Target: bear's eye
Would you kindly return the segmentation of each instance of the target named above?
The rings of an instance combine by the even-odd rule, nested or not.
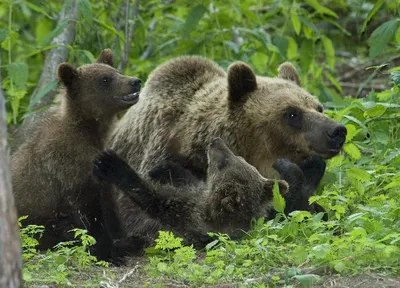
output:
[[[316,112],[323,113],[323,107],[324,106],[320,105],[318,106],[317,106],[316,110],[318,111]]]
[[[288,118],[292,120],[296,119],[299,116],[299,112],[293,109],[290,109],[287,113]]]
[[[296,129],[301,129],[302,125],[302,120],[301,113],[302,112],[297,109],[293,108],[289,108],[286,112],[285,116],[286,120],[285,122],[290,126]]]

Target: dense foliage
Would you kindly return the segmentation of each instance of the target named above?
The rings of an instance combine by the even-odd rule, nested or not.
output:
[[[197,285],[225,282],[245,283],[259,287],[269,284],[289,284],[296,280],[306,284],[317,280],[322,271],[346,274],[367,272],[397,273],[400,266],[400,87],[400,66],[396,66],[400,49],[400,7],[397,0],[362,1],[357,0],[321,1],[271,0],[267,1],[247,0],[220,0],[190,1],[184,0],[140,1],[138,10],[132,0],[128,24],[134,28],[131,40],[126,32],[125,1],[100,1],[78,0],[80,16],[77,22],[75,42],[67,47],[69,51],[68,61],[77,65],[92,62],[101,49],[112,48],[118,60],[123,59],[126,43],[130,48],[128,62],[123,72],[145,79],[154,68],[167,59],[184,54],[199,54],[209,57],[225,67],[234,61],[241,60],[250,63],[259,75],[276,76],[277,65],[289,59],[298,67],[304,87],[324,103],[328,115],[346,125],[348,133],[343,153],[328,162],[328,169],[318,193],[311,201],[316,201],[329,212],[330,220],[326,222],[321,221],[321,215],[311,215],[306,212],[296,212],[280,221],[275,220],[265,223],[260,219],[254,221],[254,229],[242,241],[232,241],[222,234],[202,252],[184,245],[172,235],[162,232],[156,247],[147,251],[151,261],[146,268],[151,277],[164,277]],[[68,25],[68,20],[58,21],[63,7],[73,5],[74,1],[2,0],[0,6],[1,79],[7,102],[8,120],[10,127],[18,126],[28,114],[35,113],[32,106],[58,84],[52,81],[32,96],[43,68],[45,52],[57,46],[52,41]],[[37,253],[32,235],[41,231],[38,226],[22,229],[25,266],[24,280],[28,282],[40,279],[50,282],[68,283],[69,269],[87,269],[96,262],[86,251],[93,241],[80,230],[83,246],[72,248],[66,244],[51,254],[42,255]],[[42,274],[48,267],[60,267],[58,272],[50,268],[51,274]]]

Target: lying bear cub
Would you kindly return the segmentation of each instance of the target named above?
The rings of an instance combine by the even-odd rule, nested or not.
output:
[[[141,254],[145,246],[151,245],[159,230],[168,230],[183,238],[189,243],[199,246],[208,242],[207,232],[223,232],[235,237],[250,228],[251,219],[265,216],[268,212],[272,212],[271,204],[274,181],[265,178],[251,165],[246,162],[242,157],[234,155],[220,138],[215,138],[208,147],[207,153],[208,161],[207,176],[206,181],[198,180],[187,171],[175,163],[161,163],[150,172],[151,180],[140,176],[122,159],[110,150],[101,154],[95,162],[94,174],[108,183],[114,184],[120,192],[116,199],[117,208],[116,215],[110,215],[104,219],[117,219],[121,226],[122,232],[116,233],[111,231],[111,237],[115,239],[116,244],[114,257],[118,258],[127,254]],[[283,160],[276,165],[277,169],[297,192],[314,183],[309,182],[299,167],[287,160]],[[289,189],[286,181],[278,179],[278,184],[282,195]],[[143,230],[142,222],[153,225],[143,225],[152,229]],[[187,183],[178,181],[174,183],[173,178],[180,180],[188,179]],[[292,195],[286,199],[298,199]],[[321,176],[325,171],[320,171]]]

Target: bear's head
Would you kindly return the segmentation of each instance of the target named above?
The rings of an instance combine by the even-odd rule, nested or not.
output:
[[[110,49],[104,49],[101,53],[95,63],[84,65],[76,69],[71,65],[67,63],[61,63],[58,67],[58,78],[64,85],[68,95],[62,100],[67,102],[67,105],[72,106],[71,109],[81,111],[83,115],[94,119],[106,118],[128,108],[137,102],[141,86],[141,80],[137,78],[122,75],[117,69],[113,68],[113,55]]]
[[[207,197],[207,209],[208,213],[213,213],[218,215],[209,215],[210,218],[218,219],[221,226],[216,228],[226,227],[228,222],[237,227],[229,227],[235,229],[240,228],[247,229],[252,217],[259,217],[264,216],[271,201],[273,196],[273,192],[274,180],[264,178],[255,167],[246,162],[243,157],[237,156],[228,148],[221,138],[214,138],[208,147],[207,155],[208,159],[207,178],[207,182],[209,190]],[[287,181],[277,180],[279,187],[282,194],[286,193],[288,189]]]
[[[231,65],[228,70],[228,104],[231,116],[235,117],[234,121],[240,125],[239,131],[246,133],[242,138],[248,148],[248,155],[242,155],[264,175],[268,174],[266,164],[271,163],[280,158],[287,158],[298,164],[306,158],[312,155],[317,155],[325,159],[330,158],[338,154],[344,144],[347,132],[345,127],[324,115],[321,103],[300,86],[300,77],[292,64],[287,62],[279,66],[279,77],[273,78],[256,76],[252,69],[246,63],[238,62]]]

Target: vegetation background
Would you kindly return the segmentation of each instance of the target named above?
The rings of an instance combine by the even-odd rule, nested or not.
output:
[[[280,221],[255,221],[253,230],[242,241],[231,241],[224,234],[200,252],[184,245],[170,233],[161,233],[156,247],[146,251],[150,258],[134,259],[131,267],[118,268],[99,263],[87,252],[94,239],[80,230],[75,231],[79,247],[62,242],[55,251],[42,254],[35,249],[37,242],[32,236],[43,231],[38,225],[21,229],[24,255],[24,282],[29,283],[54,283],[64,286],[97,286],[112,287],[154,285],[177,287],[228,284],[255,287],[313,285],[327,287],[340,287],[360,285],[364,287],[400,287],[398,276],[400,264],[400,101],[399,96],[400,74],[400,4],[398,0],[321,0],[193,0],[101,1],[79,0],[53,1],[0,0],[0,81],[6,97],[7,120],[12,147],[16,147],[29,129],[30,121],[53,102],[58,83],[55,72],[59,62],[67,61],[77,66],[92,62],[102,49],[111,48],[123,73],[145,79],[156,66],[173,57],[186,54],[198,54],[211,58],[224,67],[237,60],[248,62],[260,75],[274,76],[280,63],[291,60],[301,74],[303,86],[323,103],[329,116],[346,125],[348,133],[343,153],[329,161],[327,171],[317,195],[312,198],[328,211],[331,220],[322,223],[320,214],[312,215],[306,212],[296,212]],[[275,209],[282,211],[284,202],[275,200]]]

